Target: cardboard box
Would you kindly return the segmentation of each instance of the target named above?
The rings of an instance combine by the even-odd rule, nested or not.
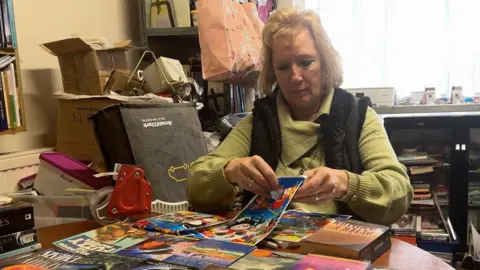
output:
[[[73,94],[96,95],[104,95],[104,88],[112,71],[116,69],[128,71],[128,63],[126,54],[126,50],[132,48],[129,41],[122,41],[115,43],[113,47],[108,49],[94,49],[88,44],[80,38],[70,38],[47,43],[41,45],[46,51],[58,57],[63,82],[64,92]]]
[[[78,99],[58,99],[57,137],[56,151],[66,154],[75,159],[82,161],[90,161],[101,160],[102,156],[93,130],[93,126],[88,120],[88,116],[107,106],[120,103],[122,101],[106,98],[82,98]]]
[[[57,140],[56,151],[66,154],[75,159],[82,161],[101,161],[103,158],[96,139],[92,123],[89,122],[88,117],[92,114],[105,107],[123,102],[148,103],[170,103],[174,101],[168,98],[160,97],[150,94],[143,96],[138,96],[130,97],[117,95],[95,96],[67,94],[59,91],[55,96],[58,102],[57,133]]]

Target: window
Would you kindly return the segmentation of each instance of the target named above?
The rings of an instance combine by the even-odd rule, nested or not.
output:
[[[340,0],[307,0],[304,7],[318,11],[322,22],[334,46],[341,54],[344,71],[344,88],[355,87],[373,87],[394,86],[399,97],[407,96],[414,91],[424,91],[424,87],[435,87],[437,97],[450,94],[452,86],[462,86],[464,96],[472,96],[480,90],[480,0]]]

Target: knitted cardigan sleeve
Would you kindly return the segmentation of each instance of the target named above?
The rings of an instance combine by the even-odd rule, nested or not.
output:
[[[194,162],[190,168],[187,180],[187,197],[190,204],[195,207],[196,211],[203,211],[208,212],[225,209],[232,204],[236,196],[238,189],[226,179],[224,172],[224,168],[232,159],[237,158],[248,157],[250,150],[250,141],[252,126],[252,115],[250,115],[240,121],[215,150],[207,155],[200,158]]]
[[[405,213],[408,208],[413,196],[413,190],[405,167],[399,162],[391,145],[385,130],[380,120],[372,108],[368,108],[366,117],[359,141],[359,149],[362,165],[365,170],[361,174],[347,173],[349,177],[349,185],[347,193],[341,200],[347,202],[351,209],[358,215],[369,222],[388,225],[394,223]]]

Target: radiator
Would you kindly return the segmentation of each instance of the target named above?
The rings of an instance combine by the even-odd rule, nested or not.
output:
[[[14,153],[4,155],[0,155],[0,194],[16,191],[18,190],[18,181],[23,178],[36,173],[38,171],[39,161],[39,155],[43,152],[50,152],[54,150],[53,148],[44,148],[40,149],[34,150]]]

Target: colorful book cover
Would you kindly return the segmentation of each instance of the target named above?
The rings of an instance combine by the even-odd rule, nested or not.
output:
[[[130,269],[135,266],[141,263],[143,260],[139,258],[120,256],[115,254],[103,253],[96,253],[85,256],[71,264],[65,264],[56,269],[62,270],[67,269],[114,269],[118,270],[123,269]]]
[[[167,263],[157,261],[153,260],[147,260],[131,268],[133,270],[147,270],[151,269],[160,270],[198,270],[199,268],[184,266]]]
[[[276,224],[298,189],[305,179],[304,175],[294,177],[279,177],[279,183],[283,188],[277,199],[270,197],[255,196],[243,210],[231,221],[226,224],[213,228],[209,228],[198,231],[206,238],[251,245],[255,245],[265,238],[275,228]]]
[[[174,254],[179,254],[183,250],[196,244],[200,241],[199,239],[179,236],[167,235],[158,235],[135,245],[117,252],[118,255],[135,257],[147,259],[153,259],[159,261],[163,260]]]
[[[227,221],[227,219],[223,217],[215,215],[195,212],[185,211],[179,211],[175,212],[161,215],[151,218],[139,221],[134,224],[134,227],[137,228],[149,231],[157,231],[163,233],[172,233],[174,234],[183,231],[187,231],[195,229],[218,225],[223,223]]]
[[[313,254],[309,254],[304,257],[294,265],[291,269],[294,270],[330,270],[334,269],[339,270],[365,270],[369,266],[368,262],[359,261],[340,258]]]
[[[4,260],[0,262],[0,269],[21,269],[19,267],[23,266],[27,266],[32,267],[28,269],[57,269],[66,263],[74,263],[83,258],[77,255],[62,251],[50,249],[39,251],[39,252],[23,254],[10,259]]]
[[[208,239],[204,239],[195,245],[183,250],[177,255],[173,255],[162,261],[164,262],[194,267],[203,268],[209,264],[213,264],[221,266],[228,266],[256,248],[248,245],[229,243],[230,242],[219,241]]]
[[[308,237],[334,219],[347,219],[352,216],[344,215],[329,214],[315,213],[301,212],[293,210],[289,210],[284,213],[277,225],[268,237],[269,239],[292,242],[299,242]]]
[[[87,256],[96,252],[113,253],[123,249],[127,248],[145,240],[152,236],[158,235],[158,233],[144,231],[132,227],[130,223],[117,223],[106,226],[80,234],[61,240],[54,242],[53,244],[58,247],[67,251],[78,254]]]
[[[231,265],[230,268],[241,270],[287,270],[292,268],[298,261],[304,257],[304,255],[295,254],[280,252],[266,250],[260,249],[256,249]]]

